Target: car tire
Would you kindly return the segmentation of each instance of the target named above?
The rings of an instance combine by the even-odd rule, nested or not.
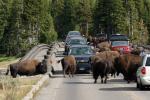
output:
[[[145,87],[140,81],[139,88],[140,90],[144,90],[145,88]]]
[[[139,87],[139,83],[137,81],[136,86],[138,89]]]

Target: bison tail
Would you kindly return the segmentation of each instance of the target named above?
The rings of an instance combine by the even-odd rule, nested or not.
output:
[[[10,65],[7,69],[6,75],[8,75],[10,70]]]

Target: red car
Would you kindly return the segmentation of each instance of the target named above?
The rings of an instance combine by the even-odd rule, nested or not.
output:
[[[132,52],[131,51],[131,49],[129,45],[129,41],[111,41],[111,50],[115,51],[118,50],[125,54]]]

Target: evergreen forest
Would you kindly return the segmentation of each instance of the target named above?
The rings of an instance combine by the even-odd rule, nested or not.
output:
[[[0,0],[0,53],[8,55],[16,55],[20,56],[24,52],[25,52],[32,47],[40,43],[45,43],[49,44],[55,41],[63,40],[68,32],[72,30],[76,30],[80,31],[83,35],[87,36],[92,35],[90,36],[94,36],[97,34],[107,34],[108,36],[112,34],[126,34],[130,39],[133,43],[140,44],[146,44],[150,43],[149,39],[150,29],[150,0]]]

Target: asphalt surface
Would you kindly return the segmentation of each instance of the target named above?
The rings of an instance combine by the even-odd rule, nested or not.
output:
[[[35,97],[34,100],[150,100],[150,89],[147,89],[143,91],[140,91],[140,90],[136,88],[136,83],[134,82],[127,84],[127,82],[123,80],[123,78],[121,75],[115,78],[111,77],[109,77],[107,84],[101,84],[100,81],[100,77],[97,84],[92,83],[94,82],[93,78],[91,74],[76,74],[73,78],[69,78],[69,77],[64,78],[61,72],[62,71],[61,64],[57,64],[56,62],[55,66],[56,74],[53,76],[54,77],[49,79],[47,84],[45,85],[44,86]],[[56,60],[63,58],[59,55],[62,54],[59,52],[57,57]]]

